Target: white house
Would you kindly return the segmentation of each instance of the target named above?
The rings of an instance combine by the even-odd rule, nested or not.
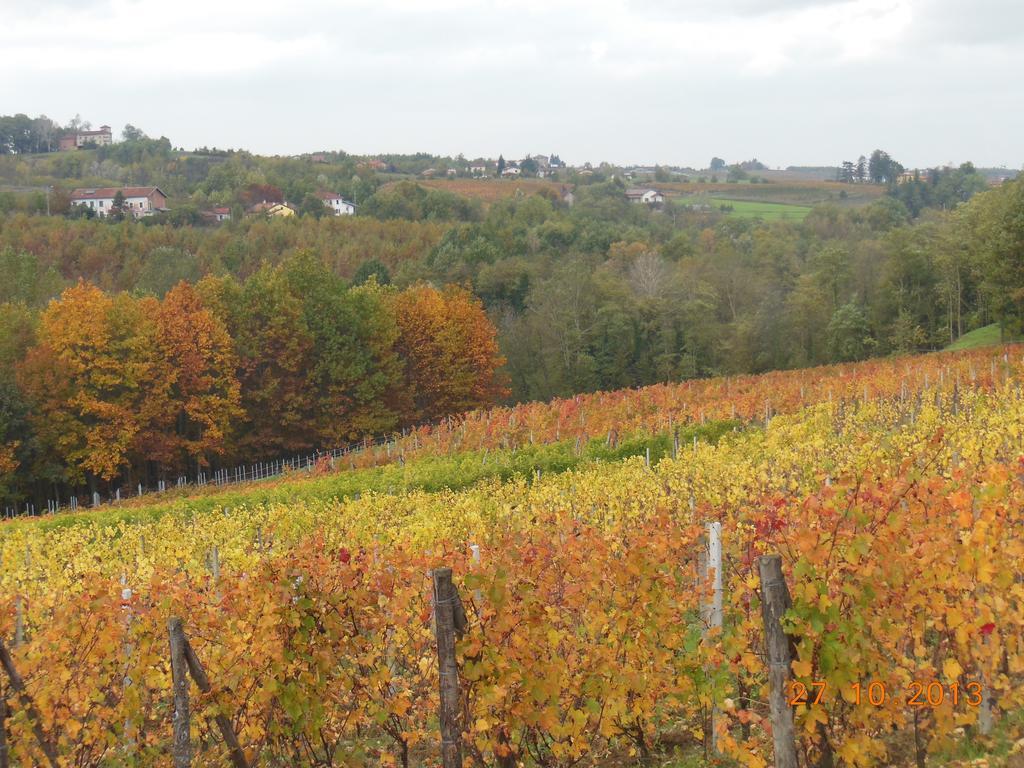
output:
[[[356,210],[356,205],[346,200],[336,193],[328,192],[322,192],[317,195],[322,201],[332,212],[334,216],[349,215],[353,215]]]
[[[626,190],[626,198],[633,203],[641,203],[651,205],[665,202],[663,194],[659,191],[652,189],[631,188]]]
[[[71,204],[87,207],[100,217],[106,217],[113,206],[118,191],[124,196],[124,212],[138,218],[151,215],[156,212],[167,210],[167,197],[158,187],[126,187],[124,188],[80,188],[73,191],[70,198]]]
[[[521,174],[521,170],[517,167],[506,167],[501,175],[511,177],[516,177]]]

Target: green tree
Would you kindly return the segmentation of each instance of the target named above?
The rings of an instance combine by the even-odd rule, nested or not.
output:
[[[40,307],[59,294],[65,284],[55,267],[44,267],[39,257],[26,251],[17,252],[9,246],[0,249],[0,275],[4,276],[0,284],[0,302],[22,302],[33,307]]]
[[[137,141],[144,140],[149,138],[142,130],[130,124],[126,124],[123,129],[122,134],[122,139],[125,141]]]
[[[353,277],[353,285],[359,286],[369,282],[372,277],[378,285],[389,285],[391,282],[391,275],[386,265],[382,263],[379,259],[374,258],[363,262],[356,271]]]
[[[298,210],[301,216],[309,216],[316,219],[319,219],[330,214],[329,210],[322,200],[315,193],[307,193],[303,198]]]
[[[197,256],[189,250],[168,246],[161,246],[150,251],[144,259],[136,279],[136,290],[142,293],[148,293],[161,298],[176,285],[183,280],[192,283],[198,282],[203,275]]]
[[[123,221],[128,217],[128,213],[125,208],[126,203],[124,193],[119,189],[115,194],[110,209],[107,214],[108,221],[113,222],[118,222]]]
[[[977,196],[958,221],[964,235],[982,268],[984,292],[993,316],[1000,324],[1005,335],[1013,339],[1024,334],[1024,176],[998,188]]]
[[[851,302],[842,306],[833,314],[827,329],[829,353],[833,362],[847,362],[859,360],[868,356],[877,344],[871,334],[870,327],[863,311],[856,303]]]

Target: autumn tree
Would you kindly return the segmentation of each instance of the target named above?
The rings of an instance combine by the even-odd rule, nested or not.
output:
[[[207,466],[210,457],[224,453],[233,422],[240,414],[240,392],[232,341],[223,322],[206,307],[194,287],[182,281],[167,294],[156,313],[156,339],[161,378],[167,388],[167,396],[147,426],[148,445],[142,447],[147,459],[177,468],[191,464],[196,467]]]
[[[37,344],[29,350],[18,371],[19,384],[32,405],[30,419],[42,445],[55,454],[65,464],[70,482],[96,478],[112,481],[138,457],[138,441],[147,426],[146,420],[167,395],[168,383],[162,379],[156,345],[156,299],[137,300],[125,294],[109,296],[91,284],[82,282],[66,290],[42,312]]]
[[[233,341],[242,414],[238,423],[234,454],[247,460],[309,450],[317,444],[314,422],[314,396],[307,383],[307,373],[314,365],[314,341],[299,305],[279,270],[266,266],[241,284],[232,278],[206,278],[196,286],[204,301],[225,324]]]
[[[415,421],[426,421],[492,404],[507,394],[500,369],[505,361],[498,349],[496,331],[479,301],[463,288],[450,286],[443,291],[421,284],[393,296],[392,302],[399,329],[397,348],[406,365],[406,376],[412,395],[411,418]]]

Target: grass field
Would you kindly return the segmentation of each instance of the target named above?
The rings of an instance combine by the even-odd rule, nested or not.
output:
[[[955,342],[944,348],[949,351],[954,351],[963,350],[999,344],[1003,342],[1001,335],[999,324],[994,323],[964,334]]]
[[[669,183],[652,185],[672,196],[685,197],[695,195],[727,198],[733,200],[758,201],[797,205],[811,206],[823,203],[830,203],[843,206],[853,206],[866,205],[883,196],[885,192],[884,187],[876,185],[851,185],[825,181],[782,181],[762,184],[738,183]]]
[[[732,200],[721,198],[713,198],[710,203],[715,207],[724,205],[733,208],[728,214],[741,218],[758,218],[768,221],[802,221],[812,209],[810,207],[779,203]]]
[[[684,205],[709,205],[713,211],[722,212],[738,218],[761,219],[765,221],[789,221],[798,222],[803,220],[812,210],[810,206],[773,202],[729,199],[721,197],[692,196],[678,199],[678,203]]]

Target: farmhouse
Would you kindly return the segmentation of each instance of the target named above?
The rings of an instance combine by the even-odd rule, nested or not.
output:
[[[320,192],[316,194],[322,201],[332,212],[334,216],[349,215],[354,215],[356,208],[355,204],[346,200],[339,194],[332,192]]]
[[[101,188],[84,188],[76,189],[72,192],[70,200],[71,204],[87,207],[100,217],[106,217],[113,207],[115,197],[119,191],[124,197],[124,212],[138,218],[151,215],[157,211],[167,211],[167,197],[158,187],[147,187]]]
[[[201,217],[206,221],[219,223],[225,221],[231,220],[231,209],[228,207],[215,207],[201,212],[200,213]]]
[[[661,192],[653,189],[631,188],[626,190],[625,195],[630,202],[637,203],[641,203],[650,205],[664,203],[664,197]]]
[[[287,202],[279,203],[270,204],[270,207],[266,209],[265,214],[269,217],[290,217],[295,215],[296,211],[295,207]]]
[[[294,216],[296,212],[295,207],[287,202],[273,202],[263,201],[249,207],[246,212],[248,216],[255,216],[264,215],[268,217],[287,217]]]
[[[59,150],[64,151],[79,149],[88,144],[94,144],[97,146],[106,146],[112,144],[112,132],[110,126],[104,125],[97,131],[90,130],[82,131],[62,137],[59,142]]]
[[[506,167],[502,173],[503,176],[510,177],[515,177],[521,175],[521,170],[517,167]]]

